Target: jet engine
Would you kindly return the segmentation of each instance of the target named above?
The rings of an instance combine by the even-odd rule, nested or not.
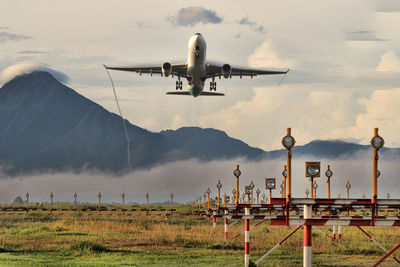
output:
[[[231,66],[228,64],[224,64],[222,67],[222,73],[224,78],[229,78],[231,75]]]
[[[167,62],[163,64],[162,67],[162,74],[164,77],[168,77],[170,75],[171,71],[171,64],[168,62]]]

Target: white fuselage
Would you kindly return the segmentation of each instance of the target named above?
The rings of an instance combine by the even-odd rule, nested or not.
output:
[[[206,78],[206,59],[205,61],[206,55],[206,42],[204,38],[201,34],[197,33],[189,39],[188,48],[187,72],[188,86],[189,91],[192,95],[196,97],[201,94],[203,90]]]

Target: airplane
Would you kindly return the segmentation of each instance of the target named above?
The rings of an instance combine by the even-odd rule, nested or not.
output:
[[[244,76],[249,76],[252,78],[259,75],[286,74],[289,70],[284,71],[238,68],[233,67],[229,64],[215,65],[217,64],[210,64],[206,62],[206,42],[201,33],[196,33],[189,39],[188,46],[188,54],[187,63],[181,64],[172,64],[168,62],[163,63],[161,66],[138,66],[116,67],[110,67],[103,65],[106,69],[122,71],[135,72],[141,74],[149,74],[153,77],[153,74],[158,74],[164,77],[175,76],[179,79],[176,82],[176,91],[168,92],[166,93],[170,95],[190,95],[194,97],[200,96],[224,96],[224,94],[216,92],[216,83],[215,79],[217,76],[220,80],[222,75],[225,79],[233,77],[231,76],[238,76],[241,78]],[[181,78],[186,78],[188,85],[188,91],[182,91],[182,83]],[[211,79],[210,84],[210,92],[203,91],[207,79]]]

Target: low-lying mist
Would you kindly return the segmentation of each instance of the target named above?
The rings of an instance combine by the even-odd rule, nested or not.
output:
[[[73,202],[73,192],[78,192],[78,201],[96,203],[98,191],[102,193],[102,202],[121,202],[121,192],[126,194],[125,202],[135,202],[144,203],[146,191],[150,193],[150,202],[161,202],[168,201],[171,191],[175,196],[174,201],[184,203],[190,201],[201,195],[209,188],[215,197],[216,191],[215,186],[220,178],[222,184],[221,195],[225,192],[232,196],[231,192],[235,185],[233,171],[238,163],[242,172],[240,179],[240,189],[242,194],[244,186],[249,184],[252,179],[262,193],[266,192],[264,178],[269,177],[278,177],[278,187],[281,183],[283,165],[287,163],[285,158],[252,162],[241,158],[233,160],[221,160],[204,163],[193,159],[165,164],[146,170],[137,170],[120,177],[116,177],[89,171],[78,174],[70,173],[40,174],[28,175],[15,178],[4,178],[0,180],[0,203],[9,203],[17,196],[22,196],[24,200],[25,193],[30,192],[30,202],[38,202],[49,201],[49,192],[55,192],[54,201]],[[372,187],[372,152],[352,157],[343,157],[339,159],[296,158],[294,154],[292,165],[292,191],[293,197],[305,197],[305,190],[310,183],[305,177],[305,161],[321,161],[322,170],[321,177],[316,179],[318,184],[317,197],[327,197],[326,178],[324,174],[329,163],[334,174],[331,180],[331,196],[336,197],[340,192],[343,198],[347,196],[345,186],[347,179],[351,182],[350,198],[360,198],[364,192],[370,198]],[[391,159],[390,154],[386,154],[380,158],[379,167],[381,175],[378,181],[378,191],[379,198],[385,198],[388,192],[392,198],[400,198],[399,174],[400,167],[397,161]],[[279,197],[280,188],[273,191],[273,196]]]

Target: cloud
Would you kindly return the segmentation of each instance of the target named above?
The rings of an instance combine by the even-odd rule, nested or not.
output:
[[[28,55],[31,54],[36,54],[43,55],[48,53],[46,53],[41,51],[31,50],[22,50],[24,51],[19,51],[18,54],[25,54],[23,55],[28,54]]]
[[[354,113],[354,98],[352,94],[348,92],[337,91],[311,90],[305,86],[285,84],[280,86],[262,87],[257,87],[253,89],[254,93],[253,97],[248,100],[239,101],[235,104],[229,107],[224,108],[217,112],[202,116],[199,120],[199,125],[203,127],[212,127],[226,131],[228,135],[244,140],[251,145],[255,145],[266,150],[281,148],[280,141],[286,127],[292,127],[292,131],[300,145],[315,139],[338,138],[345,137],[342,135],[332,136],[331,131],[339,127],[350,126],[354,125],[354,117],[348,115]]]
[[[248,58],[249,66],[256,68],[293,68],[295,65],[295,61],[290,59],[286,59],[280,56],[278,51],[270,40],[267,40],[255,49],[255,50]]]
[[[398,0],[374,0],[373,4],[374,4],[376,11],[381,12],[399,12],[400,10],[400,4]]]
[[[371,133],[368,135],[361,139],[363,143],[368,143],[372,135],[372,129],[375,127],[379,127],[381,136],[385,139],[385,145],[391,147],[400,147],[400,141],[398,138],[398,129],[400,129],[400,106],[397,104],[400,103],[400,88],[396,88],[389,90],[377,90],[369,97],[359,99],[358,104],[363,106],[365,110],[357,115],[353,126],[346,128],[338,128],[333,132],[337,135],[341,135],[357,137],[361,137],[360,133]]]
[[[216,185],[219,179],[222,184],[221,194],[226,193],[231,196],[231,192],[235,185],[235,179],[231,173],[238,163],[242,172],[240,179],[240,191],[244,190],[242,185],[249,184],[252,179],[257,187],[265,194],[265,177],[276,177],[281,184],[283,164],[286,164],[285,152],[282,157],[266,161],[253,162],[241,159],[214,161],[203,163],[196,160],[180,161],[158,166],[148,170],[142,170],[133,172],[121,177],[112,177],[99,173],[84,173],[79,175],[71,173],[64,173],[33,175],[14,178],[0,179],[0,203],[9,203],[17,196],[24,196],[26,192],[30,193],[31,202],[38,202],[49,201],[49,192],[55,192],[54,201],[67,201],[72,203],[74,191],[78,193],[78,201],[96,203],[98,192],[102,192],[102,201],[109,203],[113,201],[120,203],[122,191],[126,196],[125,201],[144,203],[146,191],[150,196],[150,202],[159,202],[168,201],[170,193],[174,193],[176,201],[183,203],[188,201],[192,201],[210,188],[212,197],[216,195]],[[305,197],[304,191],[309,185],[308,179],[304,178],[304,162],[311,160],[321,161],[322,171],[330,164],[334,174],[331,180],[332,197],[340,193],[344,195],[346,191],[345,186],[347,179],[351,184],[350,197],[360,197],[365,192],[369,197],[372,190],[371,180],[372,166],[371,153],[360,154],[349,159],[300,158],[294,153],[292,163],[293,180],[292,178],[293,197]],[[384,198],[388,192],[394,197],[398,197],[400,193],[398,185],[398,173],[400,169],[398,162],[389,155],[382,154],[379,167],[381,172],[378,189],[379,197]],[[316,178],[319,185],[317,196],[327,196],[326,177]],[[278,197],[279,189],[273,191],[273,197]]]
[[[53,75],[57,80],[63,83],[67,83],[69,81],[69,77],[65,74],[59,71],[50,68],[50,66],[43,64],[38,63],[34,62],[26,61],[25,62],[21,62],[14,65],[10,66],[3,70],[0,74],[0,80],[3,84],[11,80],[15,77],[19,75],[31,73],[34,71],[38,70],[42,71],[46,71]]]
[[[389,51],[387,52],[381,56],[381,59],[377,67],[376,68],[377,71],[388,72],[400,72],[400,59],[393,51]]]
[[[30,36],[19,34],[9,33],[4,31],[0,31],[0,43],[4,43],[8,41],[19,41],[23,40],[32,39],[32,37]]]
[[[346,40],[349,41],[378,41],[376,42],[383,41],[387,41],[389,40],[375,37],[372,31],[360,30],[358,31],[356,31],[346,32]]]
[[[261,33],[266,33],[264,27],[260,25],[259,26],[256,22],[249,20],[249,18],[248,17],[244,17],[238,22],[240,26],[241,25],[248,26],[254,30],[255,31]]]
[[[215,11],[201,7],[187,7],[189,8],[184,8],[180,9],[177,15],[172,17],[169,17],[168,20],[172,23],[181,26],[190,26],[192,27],[199,23],[206,24],[217,24],[222,23],[223,19],[217,15]]]

